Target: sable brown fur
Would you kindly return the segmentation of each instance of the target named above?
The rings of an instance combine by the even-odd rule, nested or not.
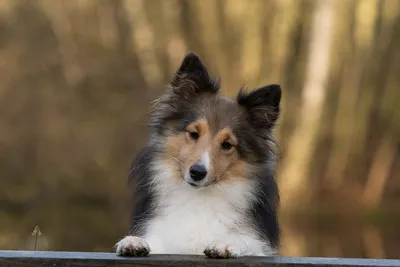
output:
[[[277,215],[279,204],[279,192],[275,177],[276,145],[272,132],[280,112],[281,89],[279,85],[273,84],[249,91],[241,89],[235,100],[220,95],[220,80],[213,79],[209,74],[204,64],[196,54],[190,52],[184,59],[180,67],[171,80],[167,88],[167,92],[154,102],[149,125],[149,140],[137,157],[132,168],[131,176],[136,185],[136,190],[134,194],[133,229],[131,234],[140,235],[146,231],[145,222],[155,216],[155,193],[152,187],[152,178],[155,174],[150,166],[153,161],[162,161],[170,165],[176,183],[184,183],[184,176],[192,165],[199,161],[206,151],[210,156],[210,167],[208,172],[210,183],[206,186],[212,186],[219,183],[234,183],[239,179],[253,180],[257,185],[255,200],[246,213],[259,233],[260,237],[274,248],[278,248],[280,231]],[[206,250],[206,254],[221,256],[218,251]],[[232,145],[232,149],[221,149],[225,141]],[[193,139],[193,132],[199,135],[198,139]],[[223,252],[222,256],[230,254]]]

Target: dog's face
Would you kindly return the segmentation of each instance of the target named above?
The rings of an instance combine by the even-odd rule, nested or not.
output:
[[[230,183],[243,179],[251,179],[253,173],[260,169],[270,159],[273,142],[271,131],[279,114],[279,109],[281,90],[279,85],[270,85],[245,94],[242,89],[235,100],[230,99],[219,95],[219,82],[212,80],[200,58],[190,52],[184,59],[179,69],[171,81],[171,91],[158,100],[150,126],[153,140],[160,148],[160,155],[175,174],[176,182],[186,182],[194,187],[201,188],[215,184]]]

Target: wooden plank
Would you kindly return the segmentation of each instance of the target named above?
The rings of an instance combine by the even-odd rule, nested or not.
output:
[[[216,260],[208,259],[204,256],[180,255],[152,255],[148,257],[138,258],[133,258],[119,257],[112,253],[67,252],[28,251],[5,251],[0,250],[0,267],[79,267],[84,267],[114,266],[118,267],[133,266],[143,267],[148,266],[171,266],[184,267],[182,266],[215,267],[225,266],[234,267],[242,267],[246,266],[259,267],[317,267],[315,266],[327,267],[400,267],[400,260],[378,259],[361,259],[339,258],[314,258],[284,257],[246,257],[230,260]]]

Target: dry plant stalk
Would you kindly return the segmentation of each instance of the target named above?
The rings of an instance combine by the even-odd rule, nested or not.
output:
[[[32,250],[36,251],[37,245],[38,237],[41,236],[41,232],[39,227],[37,224],[34,229],[31,234],[31,235],[35,237],[34,249]]]

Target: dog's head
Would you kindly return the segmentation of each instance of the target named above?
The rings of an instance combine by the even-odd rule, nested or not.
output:
[[[190,53],[185,56],[180,67],[170,82],[170,89],[166,94],[156,101],[155,108],[150,125],[151,137],[150,141],[158,147],[161,157],[174,173],[177,182],[184,182],[199,188],[219,183],[229,183],[245,179],[252,179],[255,171],[260,170],[268,161],[273,161],[272,156],[274,142],[271,133],[279,114],[280,109],[281,89],[279,85],[269,85],[246,93],[241,89],[236,98],[232,99],[224,97],[219,94],[220,85],[218,81],[211,78],[206,67],[197,55]]]

